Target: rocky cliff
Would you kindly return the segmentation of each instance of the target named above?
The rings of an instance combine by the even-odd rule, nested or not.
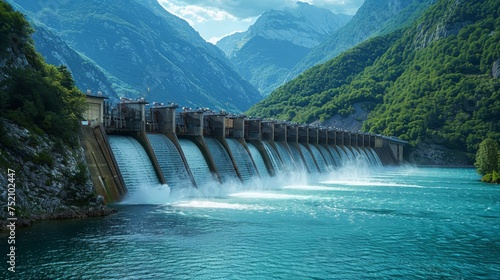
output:
[[[30,225],[33,221],[49,219],[76,218],[106,215],[114,212],[103,204],[103,198],[96,195],[90,179],[84,158],[83,149],[79,147],[70,147],[61,141],[48,136],[44,134],[40,135],[29,131],[5,119],[0,119],[0,130],[1,134],[0,145],[0,200],[2,207],[0,214],[0,228],[4,230],[8,223],[7,219],[11,217],[7,208],[8,186],[12,187],[9,183],[15,183],[15,191],[9,190],[9,196],[16,199],[8,202],[16,202],[12,206],[15,210],[16,226],[23,226]],[[14,176],[7,176],[10,172]]]

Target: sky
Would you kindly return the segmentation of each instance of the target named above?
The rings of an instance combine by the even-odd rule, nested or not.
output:
[[[205,40],[214,44],[223,37],[236,32],[246,31],[249,26],[253,24],[260,15],[265,11],[272,9],[282,9],[286,7],[292,7],[296,4],[297,0],[158,0],[167,11],[187,21]],[[301,2],[307,2],[316,6],[328,9],[335,13],[341,13],[353,15],[365,0],[301,0]]]

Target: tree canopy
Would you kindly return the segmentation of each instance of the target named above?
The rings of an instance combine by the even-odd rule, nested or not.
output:
[[[479,148],[476,155],[475,165],[479,174],[483,176],[482,181],[500,183],[500,162],[499,164],[500,156],[500,152],[498,143],[491,138],[487,138],[480,143]]]
[[[43,131],[49,134],[70,142],[76,139],[76,130],[85,110],[85,96],[76,87],[71,74],[65,66],[56,67],[45,63],[41,55],[36,52],[30,37],[31,29],[29,24],[20,13],[13,11],[12,7],[3,1],[0,1],[0,33],[2,33],[0,44],[1,60],[7,61],[6,65],[9,65],[8,59],[27,59],[28,66],[5,67],[1,69],[5,76],[0,79],[0,117],[5,117],[25,127],[39,131]]]

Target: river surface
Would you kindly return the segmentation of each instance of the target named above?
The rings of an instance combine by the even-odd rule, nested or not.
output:
[[[314,180],[278,179],[242,186],[226,184],[223,191],[214,186],[186,195],[165,194],[165,190],[143,188],[139,190],[143,195],[126,203],[112,206],[118,209],[118,214],[100,218],[38,222],[34,226],[16,231],[17,260],[15,274],[8,272],[4,261],[0,279],[354,279],[500,279],[500,186],[478,183],[479,177],[473,169],[451,169],[400,167],[397,168],[344,169]],[[2,235],[2,254],[6,261],[7,236]]]

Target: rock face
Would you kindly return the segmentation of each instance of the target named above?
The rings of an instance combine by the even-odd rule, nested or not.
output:
[[[237,45],[244,37],[247,33],[248,32],[236,32],[221,39],[217,42],[216,46],[222,50],[228,57],[230,57],[238,50]]]
[[[37,220],[52,219],[85,217],[106,215],[115,212],[103,204],[102,197],[97,196],[92,185],[84,159],[83,149],[69,147],[60,141],[55,141],[45,135],[41,136],[31,132],[4,119],[0,119],[0,129],[2,133],[0,141],[0,186],[4,186],[0,191],[0,202],[2,207],[7,208],[7,188],[10,179],[14,178],[15,188],[15,214],[17,226],[26,226]],[[0,229],[6,229],[8,214],[7,209],[0,210]],[[9,168],[15,171],[13,177],[7,176]]]
[[[351,17],[346,15],[340,15],[334,14],[329,10],[316,7],[307,3],[297,2],[297,7],[284,9],[283,11],[277,10],[271,10],[263,13],[255,23],[249,29],[243,40],[247,40],[257,36],[272,40],[288,41],[295,45],[310,48],[314,47],[318,45],[331,34],[347,23]]]
[[[362,132],[362,126],[364,121],[368,119],[369,112],[364,108],[371,105],[374,103],[364,101],[366,102],[360,102],[353,104],[354,112],[346,116],[342,116],[338,114],[332,117],[324,122],[320,122],[318,121],[313,123],[313,124],[330,127],[333,127],[337,129],[355,132]]]
[[[496,60],[493,64],[492,71],[492,76],[495,78],[500,78],[500,59]]]
[[[6,50],[6,54],[1,56],[0,59],[0,81],[4,81],[3,80],[8,77],[6,73],[8,69],[17,68],[23,68],[28,66],[29,64],[25,54],[16,50],[13,47],[9,46]]]
[[[262,94],[267,95],[275,88],[281,84],[280,77],[287,72],[311,50],[348,22],[351,17],[346,15],[334,14],[329,10],[316,7],[306,3],[298,2],[296,7],[282,10],[271,10],[264,13],[258,19],[246,32],[234,34],[220,40],[217,44],[226,54],[242,76],[250,81]]]
[[[411,164],[427,166],[472,166],[473,162],[470,155],[462,151],[453,150],[449,149],[442,145],[438,143],[434,143],[431,141],[428,143],[423,143],[410,150],[409,155],[409,161]]]
[[[167,12],[156,0],[128,0],[119,2],[110,0],[40,1],[22,0],[8,0],[14,7],[25,13],[30,20],[44,26],[64,40],[70,47],[97,64],[108,77],[118,95],[124,95],[130,97],[143,97],[152,102],[178,102],[181,106],[196,107],[207,107],[238,112],[244,111],[261,99],[260,93],[239,75],[221,50],[203,40],[199,34],[184,21]],[[48,58],[53,52],[48,49],[39,51]],[[75,67],[70,65],[71,71],[76,71]],[[79,83],[77,75],[75,75],[76,82]],[[57,55],[65,55],[62,51]],[[68,60],[65,56],[61,61]],[[99,88],[92,91],[103,90]]]
[[[420,23],[418,27],[418,32],[414,43],[415,47],[420,48],[425,48],[435,41],[446,38],[453,35],[458,35],[461,29],[470,24],[464,17],[462,21],[457,21],[452,19],[452,18],[463,3],[461,3],[461,0],[457,0],[448,6],[446,10],[442,14],[437,24],[431,26],[427,26],[426,22]]]

